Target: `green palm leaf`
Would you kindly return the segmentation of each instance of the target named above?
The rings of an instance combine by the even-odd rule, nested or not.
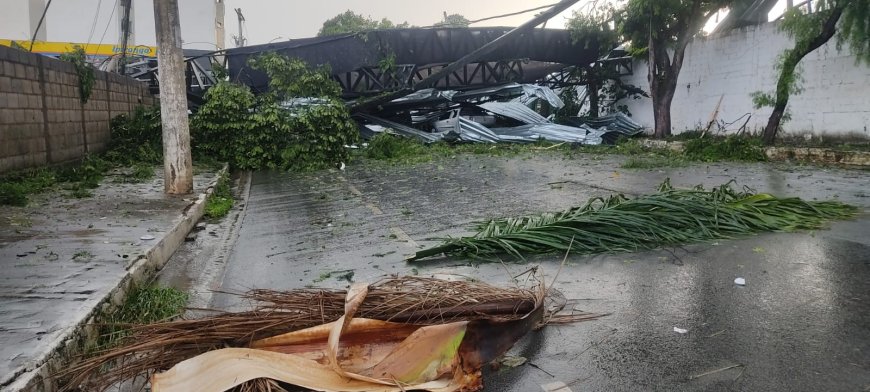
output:
[[[856,207],[833,201],[812,202],[796,198],[778,198],[770,194],[756,193],[747,188],[736,192],[733,187],[733,181],[707,191],[700,187],[692,189],[675,189],[666,180],[659,188],[657,193],[629,199],[622,195],[590,199],[585,205],[559,212],[510,218],[494,219],[477,225],[475,236],[446,239],[442,245],[417,252],[411,261],[443,254],[462,254],[474,257],[505,253],[521,258],[525,255],[570,251],[581,254],[589,254],[620,251],[633,251],[708,240],[732,238],[763,232],[805,230],[820,229],[831,220],[851,218],[859,211]]]

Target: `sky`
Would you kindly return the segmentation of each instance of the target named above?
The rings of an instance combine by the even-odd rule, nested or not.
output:
[[[376,19],[386,18],[396,23],[408,22],[412,25],[423,26],[431,25],[441,20],[444,12],[451,14],[458,13],[471,20],[494,16],[557,3],[559,0],[391,0],[226,0],[225,24],[227,31],[227,46],[233,46],[232,36],[238,34],[238,26],[235,8],[240,8],[246,20],[246,35],[249,45],[259,44],[289,39],[315,36],[324,21],[347,10]],[[491,26],[516,26],[528,20],[541,10],[511,17],[482,22],[472,25],[476,27]],[[564,28],[565,19],[571,16],[573,10],[583,7],[591,0],[581,0],[575,6],[552,19],[546,27]]]

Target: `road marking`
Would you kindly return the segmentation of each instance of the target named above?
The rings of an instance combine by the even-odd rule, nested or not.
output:
[[[561,382],[552,382],[554,383],[544,384],[540,385],[545,392],[573,392],[565,383]]]
[[[409,246],[415,248],[419,245],[412,239],[401,229],[397,227],[391,227],[390,230],[391,232],[398,240],[406,242]]]

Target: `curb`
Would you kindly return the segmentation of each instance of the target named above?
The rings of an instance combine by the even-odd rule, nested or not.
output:
[[[826,148],[808,147],[767,147],[763,149],[767,158],[773,161],[782,161],[795,160],[807,162],[827,164],[835,164],[858,167],[870,167],[870,152],[860,151],[843,151]],[[679,141],[670,142],[661,140],[651,140],[647,139],[642,141],[642,146],[650,148],[655,148],[668,149],[679,153],[684,151],[684,143]]]
[[[71,328],[58,340],[54,348],[44,358],[40,359],[34,369],[20,375],[7,386],[3,391],[36,391],[45,392],[59,390],[52,375],[66,368],[68,360],[80,354],[80,348],[98,338],[98,332],[94,325],[100,316],[113,310],[123,304],[129,292],[140,284],[147,282],[156,275],[185,240],[187,235],[204,215],[205,203],[219,179],[228,174],[228,165],[225,164],[218,172],[216,176],[199,195],[196,199],[188,204],[174,221],[172,226],[159,241],[128,265],[126,274],[110,292],[91,310],[86,319]]]

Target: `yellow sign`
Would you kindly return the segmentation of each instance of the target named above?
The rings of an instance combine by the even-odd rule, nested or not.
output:
[[[85,51],[86,55],[93,56],[102,56],[106,57],[120,54],[123,50],[122,46],[113,44],[96,44],[36,41],[33,44],[32,52],[47,55],[59,55],[73,50],[76,45],[81,46]],[[136,56],[153,57],[157,57],[157,47],[138,45],[137,46],[127,46],[127,54]],[[30,41],[22,40],[12,40],[0,39],[0,45],[12,47],[17,47],[30,48]]]

